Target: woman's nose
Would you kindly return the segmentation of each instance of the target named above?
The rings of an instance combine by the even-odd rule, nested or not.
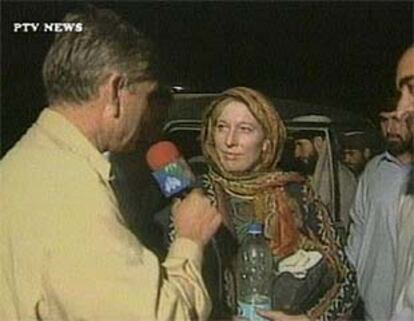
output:
[[[232,128],[228,133],[225,140],[226,146],[230,147],[236,145],[237,143],[237,139],[235,131]]]

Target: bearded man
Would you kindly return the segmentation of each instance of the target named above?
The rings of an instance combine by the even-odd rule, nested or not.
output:
[[[405,192],[409,178],[409,173],[412,166],[412,154],[413,134],[409,129],[406,121],[397,111],[397,103],[392,106],[386,104],[379,114],[381,129],[386,145],[386,151],[372,159],[367,165],[360,178],[354,204],[351,210],[350,215],[352,221],[347,248],[347,253],[350,260],[354,265],[357,271],[358,287],[365,306],[365,320],[390,320],[393,307],[393,289],[395,284],[396,260],[398,249],[398,214],[400,198]]]
[[[324,132],[317,130],[303,130],[293,133],[294,147],[294,169],[309,178],[316,192],[319,196],[321,200],[328,208],[331,213],[335,213],[336,207],[334,189],[334,178],[330,169],[332,165],[336,168],[337,174],[339,193],[339,204],[338,209],[342,227],[344,232],[342,236],[345,240],[349,224],[349,210],[353,203],[353,198],[356,192],[357,180],[351,171],[344,165],[338,159],[335,164],[331,163],[332,156],[331,156],[325,136]],[[323,116],[305,115],[294,119],[298,121],[306,121],[310,122],[315,121],[330,123],[330,119]]]
[[[414,236],[413,232],[414,228],[414,168],[412,167],[406,192],[402,195],[398,217],[398,241],[397,245],[398,249],[397,264],[394,291],[394,309],[392,321],[406,321],[414,319]],[[406,119],[408,127],[414,136],[414,44],[412,44],[404,53],[399,62],[397,69],[396,85],[400,95],[397,109],[402,119]],[[414,153],[414,145],[412,151]],[[414,162],[414,154],[412,160]]]

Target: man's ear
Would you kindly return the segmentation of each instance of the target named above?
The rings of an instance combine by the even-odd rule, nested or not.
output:
[[[313,144],[315,148],[318,153],[322,153],[321,152],[324,146],[325,142],[324,138],[321,136],[317,136],[313,138]]]
[[[111,117],[118,118],[120,114],[121,110],[121,98],[122,90],[125,86],[126,82],[125,78],[118,73],[112,73],[108,78],[103,87],[103,92],[105,100],[105,113]]]
[[[364,148],[363,153],[364,158],[367,160],[369,160],[371,157],[371,152],[370,148]]]

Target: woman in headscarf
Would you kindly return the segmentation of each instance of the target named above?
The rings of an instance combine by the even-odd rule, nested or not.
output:
[[[348,263],[326,208],[316,197],[307,181],[297,173],[280,171],[277,166],[281,158],[286,137],[286,128],[275,108],[263,95],[256,91],[245,87],[236,87],[226,91],[213,101],[204,114],[201,137],[203,154],[210,169],[204,178],[204,187],[208,194],[224,216],[224,229],[240,244],[247,234],[248,226],[252,223],[260,223],[264,225],[264,232],[276,262],[283,262],[284,258],[315,252],[322,254],[324,264],[320,271],[309,272],[310,279],[297,281],[280,273],[273,285],[273,302],[277,303],[276,308],[277,321],[290,320],[340,320],[349,317],[357,298],[355,273]],[[224,267],[225,287],[227,304],[235,311],[235,295],[234,274],[230,273],[228,267]],[[221,248],[226,247],[226,242],[218,236],[216,247]],[[284,302],[290,290],[297,301]],[[312,282],[317,283],[312,288]]]

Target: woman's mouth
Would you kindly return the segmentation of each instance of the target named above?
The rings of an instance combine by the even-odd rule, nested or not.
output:
[[[223,157],[225,160],[229,160],[230,161],[238,159],[241,155],[240,154],[232,153],[223,153]]]

